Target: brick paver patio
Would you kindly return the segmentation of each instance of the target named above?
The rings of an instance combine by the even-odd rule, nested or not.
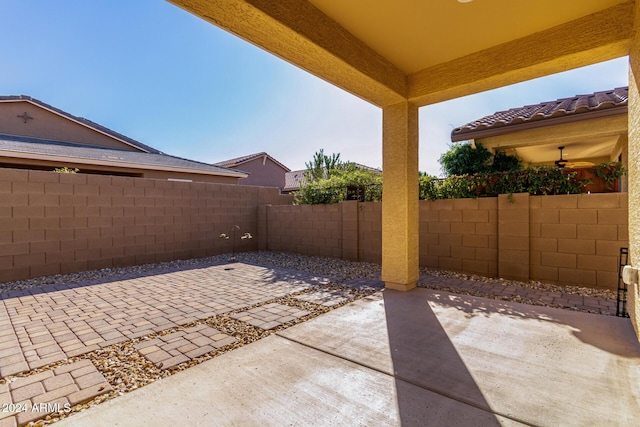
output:
[[[235,338],[221,332],[205,325],[198,325],[181,331],[177,331],[154,339],[138,343],[134,347],[150,361],[163,369],[167,369],[174,366],[235,342]]]
[[[233,319],[266,331],[307,316],[310,312],[295,305],[294,301],[321,306],[325,309],[357,298],[356,290],[382,288],[380,280],[357,279],[343,282],[341,290],[321,286],[341,281],[308,273],[236,263],[223,265],[198,265],[192,268],[156,271],[135,276],[89,281],[78,284],[50,286],[0,294],[0,406],[0,427],[22,426],[67,406],[81,404],[113,389],[86,355],[110,345],[135,340],[133,347],[140,355],[160,369],[165,370],[235,343],[236,338],[199,321],[228,313]],[[599,308],[603,314],[615,314],[615,302],[595,298],[570,296],[492,284],[423,275],[421,281],[465,290],[476,290],[495,295],[516,292],[528,297],[590,308]],[[290,296],[290,305],[279,298]]]
[[[13,425],[22,425],[44,417],[52,412],[64,409],[110,391],[111,387],[89,360],[83,360],[25,377],[19,378],[8,384],[0,385],[0,402],[7,404],[0,412],[0,424]]]
[[[295,307],[267,302],[281,297],[310,290],[319,285],[331,282],[330,278],[309,274],[242,264],[200,266],[186,270],[159,271],[142,275],[70,285],[52,286],[0,294],[0,379],[9,377],[9,384],[0,384],[0,404],[5,404],[6,410],[0,412],[0,427],[22,425],[45,416],[57,408],[84,402],[112,389],[88,359],[59,366],[70,358],[87,354],[110,345],[143,337],[232,311],[247,309],[239,317],[256,326],[267,330],[310,313]],[[134,347],[141,355],[161,369],[166,369],[234,343],[237,339],[213,328],[200,324],[138,342]]]

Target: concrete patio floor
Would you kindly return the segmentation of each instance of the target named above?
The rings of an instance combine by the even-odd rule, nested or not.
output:
[[[417,289],[407,293],[386,291],[367,297],[156,382],[148,386],[61,421],[59,426],[210,425],[243,425],[481,426],[504,425],[568,426],[635,425],[640,418],[640,347],[628,319],[451,294],[427,289]]]

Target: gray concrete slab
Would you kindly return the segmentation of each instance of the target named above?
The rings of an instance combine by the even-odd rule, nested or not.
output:
[[[466,405],[384,374],[273,335],[257,342],[221,356],[67,419],[60,423],[60,427],[83,426],[101,427],[155,425],[242,426],[382,426],[417,425],[448,426],[454,425],[515,426],[519,424],[474,407]],[[404,398],[401,406],[398,401],[399,396]]]
[[[372,368],[426,389],[525,423],[548,426],[623,425],[635,424],[640,418],[640,347],[628,319],[456,295],[439,291],[417,289],[408,293],[387,290],[378,301],[358,301],[344,308],[279,333],[283,336],[305,345]],[[404,396],[398,396],[401,405]]]
[[[640,347],[627,319],[608,317],[449,294],[423,288],[406,293],[385,291],[382,297],[361,300],[252,344],[233,351],[62,421],[59,426],[208,425],[255,425],[478,426],[530,424],[543,426],[634,425],[640,417]]]

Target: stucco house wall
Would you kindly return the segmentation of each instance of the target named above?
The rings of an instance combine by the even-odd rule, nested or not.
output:
[[[64,118],[59,115],[28,102],[14,102],[0,102],[0,133],[12,135],[30,136],[31,137],[78,143],[97,146],[135,151],[141,150],[88,127]],[[29,118],[21,118],[25,112]]]
[[[263,158],[257,158],[245,163],[237,168],[249,173],[249,177],[238,180],[240,185],[253,185],[283,188],[285,183],[285,175],[286,171],[280,166],[267,157],[266,160]]]
[[[244,185],[276,187],[282,190],[285,186],[285,175],[291,170],[265,152],[260,152],[215,163],[216,166],[243,171],[249,173],[248,177],[239,179],[239,184]]]

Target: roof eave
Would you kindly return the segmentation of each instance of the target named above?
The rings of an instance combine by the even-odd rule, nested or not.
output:
[[[476,139],[492,137],[521,131],[546,127],[569,123],[574,123],[606,117],[628,114],[628,106],[624,105],[605,109],[574,114],[553,118],[549,118],[509,125],[505,125],[495,128],[489,128],[476,131],[463,132],[455,134],[452,131],[451,138],[451,142],[458,142]]]
[[[90,159],[68,156],[19,152],[6,150],[0,150],[0,157],[5,157],[38,160],[53,161],[73,164],[78,163],[90,165],[127,168],[132,169],[155,170],[172,172],[187,173],[202,175],[231,177],[238,178],[246,178],[250,175],[248,173],[232,171],[210,171],[199,169],[158,165],[146,164],[122,161],[109,161],[94,159]]]
[[[223,167],[232,168],[245,164],[265,156],[268,158],[287,172],[291,172],[291,170],[287,167],[271,156],[266,153],[258,153],[255,155],[247,156],[246,158],[242,158],[238,161],[233,161],[234,159],[229,160],[221,162],[213,163],[217,166]]]

